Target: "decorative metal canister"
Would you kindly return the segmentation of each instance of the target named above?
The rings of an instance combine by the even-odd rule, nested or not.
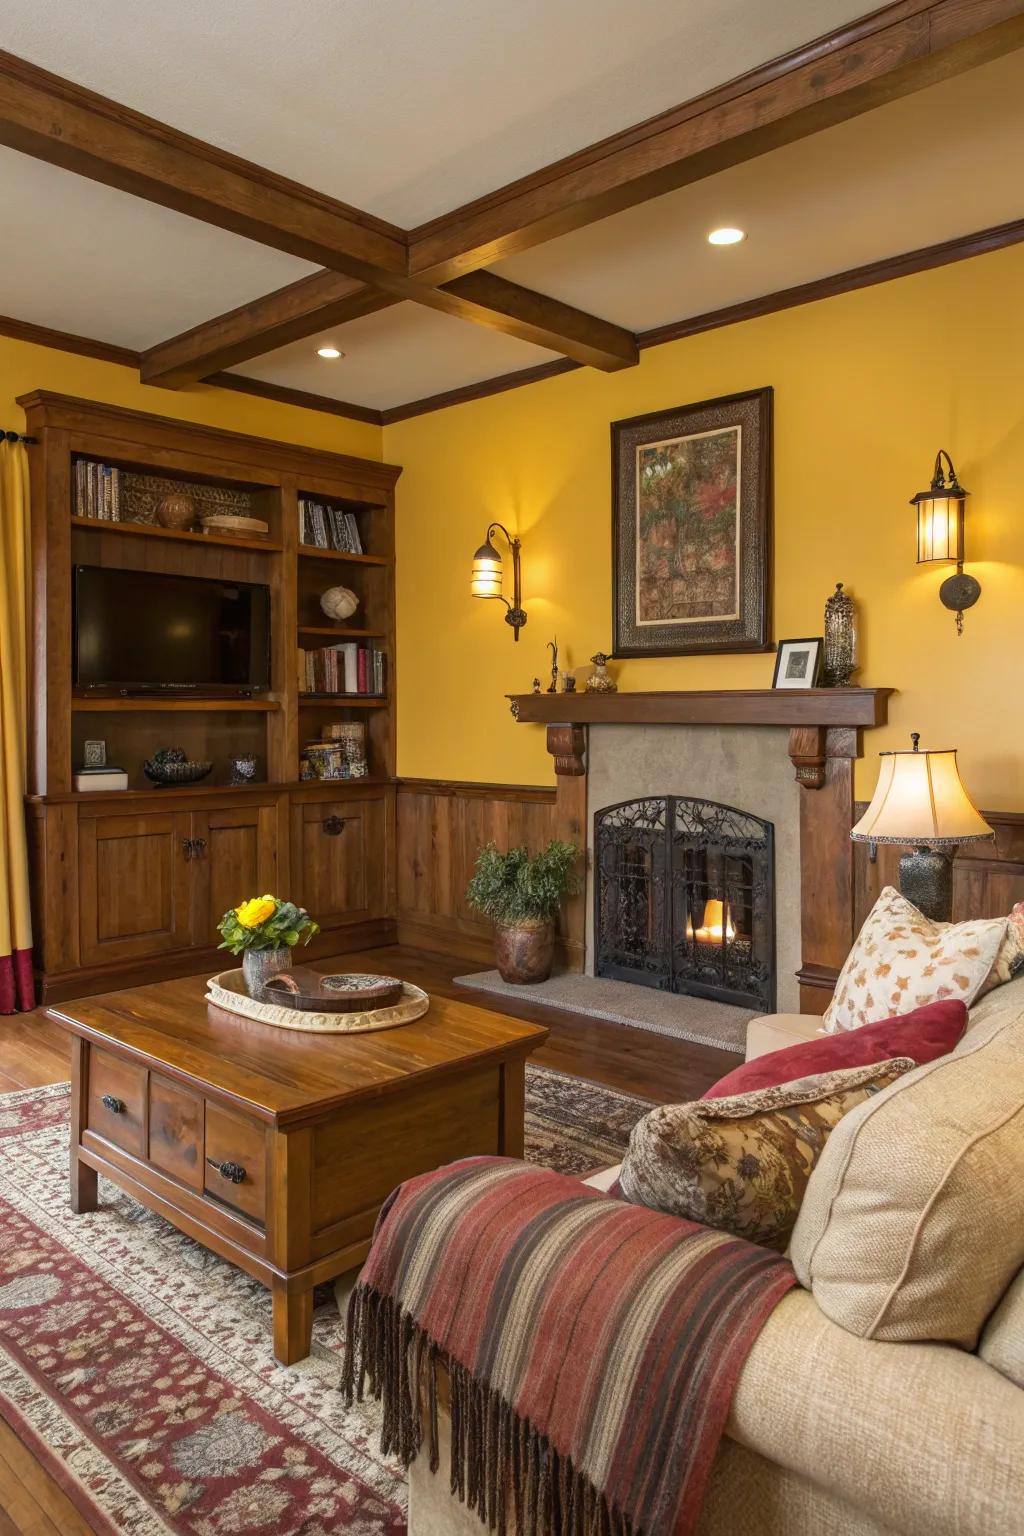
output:
[[[844,583],[836,583],[835,593],[826,600],[824,616],[823,683],[825,687],[847,687],[851,685],[851,677],[857,667],[857,618],[854,600],[844,589]]]

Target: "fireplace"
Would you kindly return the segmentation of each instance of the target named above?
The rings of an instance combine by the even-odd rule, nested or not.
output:
[[[771,1012],[775,1009],[774,824],[716,801],[667,795],[625,801],[599,810],[594,818],[594,974]]]

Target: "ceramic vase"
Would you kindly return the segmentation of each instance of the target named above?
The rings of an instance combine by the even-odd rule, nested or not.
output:
[[[243,951],[242,965],[244,977],[250,997],[258,1001],[266,1001],[266,982],[273,976],[290,969],[291,961],[291,951],[286,945],[272,949],[247,949]]]
[[[609,693],[617,692],[617,684],[607,669],[606,665],[609,658],[607,654],[599,652],[590,657],[595,669],[586,682],[586,691],[592,692]]]
[[[495,958],[501,979],[509,984],[526,985],[543,982],[550,976],[554,955],[555,927],[551,920],[544,922],[526,922],[515,925],[496,925],[494,941]]]

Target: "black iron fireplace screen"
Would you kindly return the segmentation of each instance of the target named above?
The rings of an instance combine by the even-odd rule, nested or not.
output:
[[[729,806],[698,799],[667,796],[635,800],[607,807],[595,814],[595,974],[773,1012],[775,1005],[774,825]]]

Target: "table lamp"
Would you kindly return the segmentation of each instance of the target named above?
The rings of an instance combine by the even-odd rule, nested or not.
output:
[[[914,849],[899,860],[900,892],[924,914],[935,920],[952,921],[952,858],[958,845],[994,838],[994,832],[974,806],[959,776],[955,750],[919,750],[920,733],[911,733],[912,750],[880,753],[881,767],[876,789],[867,810],[851,831],[851,839],[859,842],[909,845]]]

